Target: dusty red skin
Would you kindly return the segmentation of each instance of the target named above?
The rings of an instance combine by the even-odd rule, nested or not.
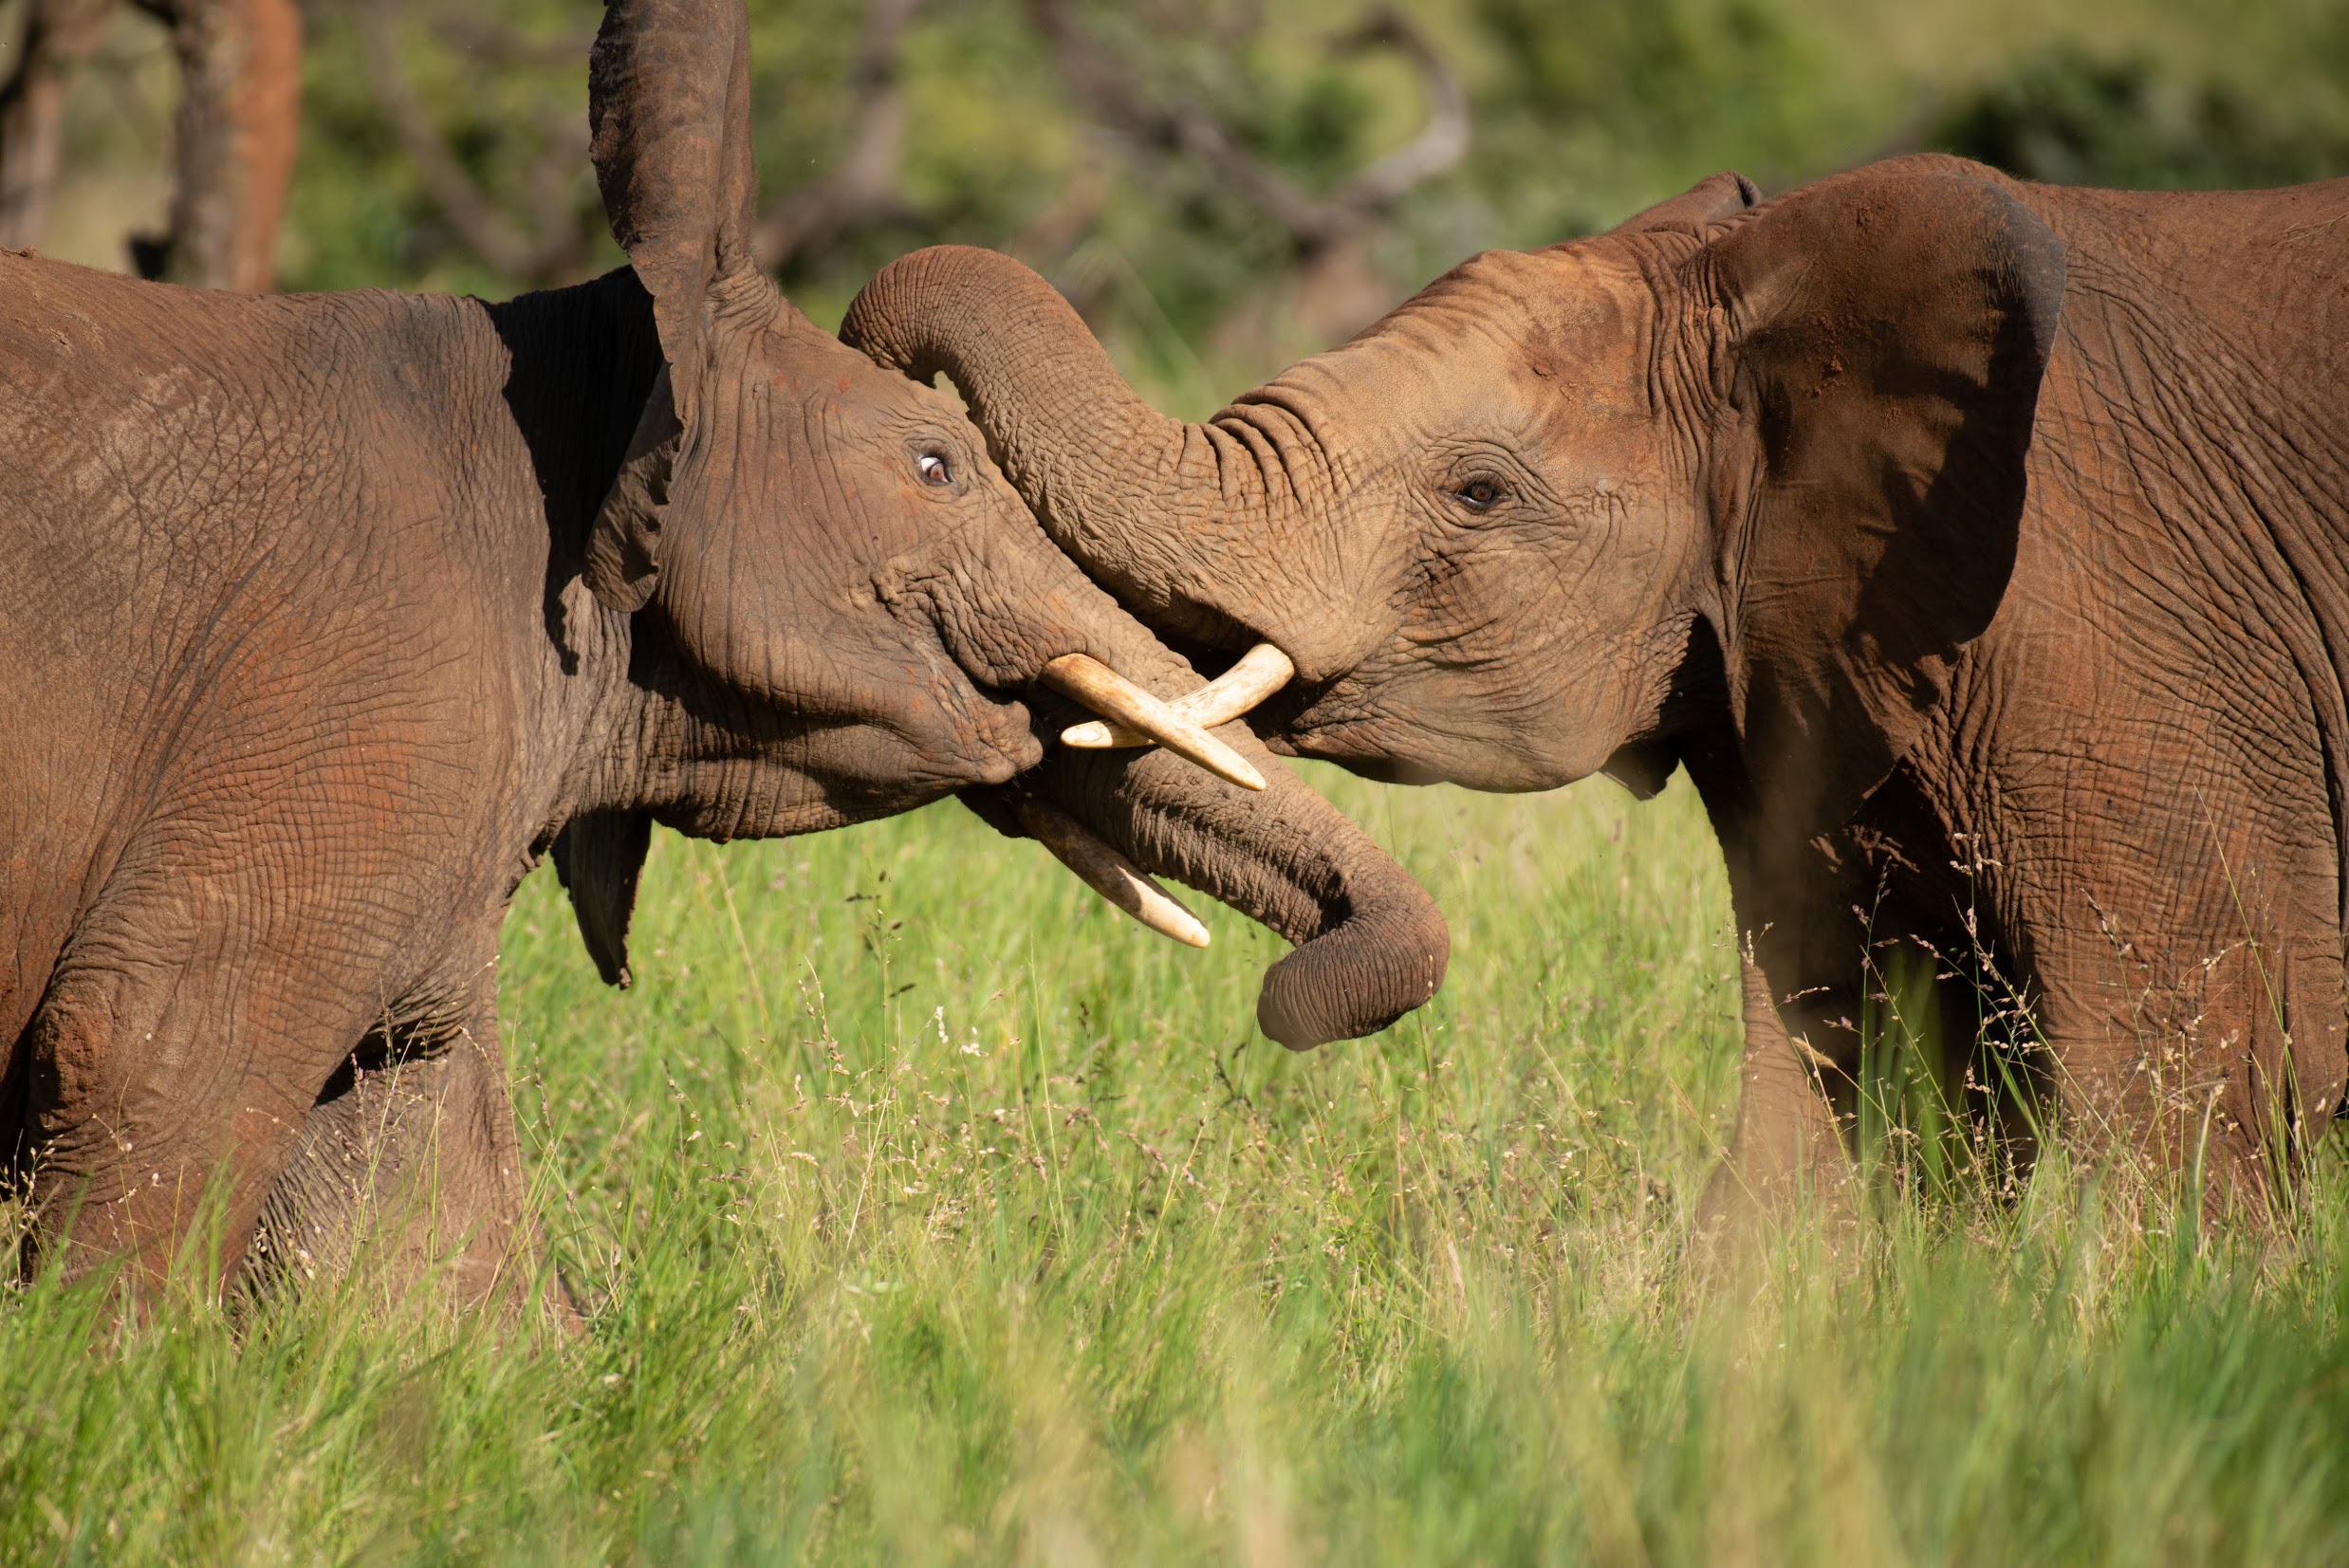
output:
[[[632,269],[503,304],[376,293],[263,299],[197,292],[0,255],[0,571],[11,584],[0,644],[0,1155],[33,1185],[35,1254],[166,1268],[214,1177],[226,1178],[222,1271],[244,1269],[257,1232],[270,1270],[337,1263],[361,1199],[432,1195],[442,1239],[467,1237],[462,1291],[512,1281],[521,1176],[497,1041],[494,967],[500,920],[524,872],[551,849],[605,977],[624,982],[626,925],[652,822],[717,839],[808,832],[908,808],[953,791],[1045,791],[1144,863],[1251,911],[1300,941],[1310,986],[1275,979],[1273,1021],[1301,1043],[1376,1024],[1423,999],[1441,965],[1441,915],[1377,848],[1251,742],[1270,787],[1254,796],[1167,758],[1046,758],[1027,693],[1051,658],[1084,652],[1168,697],[1200,680],[1050,544],[950,399],[908,383],[809,325],[749,263],[745,24],[734,0],[625,0],[607,10],[590,79],[599,175]],[[403,1089],[371,1070],[399,1059]]]
[[[1746,1102],[1712,1207],[1839,1177],[1872,940],[1910,938],[1967,969],[1992,965],[2029,1006],[2067,1125],[2207,1172],[2213,1206],[2258,1203],[2339,1101],[2344,1078],[2343,849],[2349,784],[2349,180],[2258,194],[2152,194],[2033,187],[1945,157],[1863,167],[1767,200],[1723,174],[1609,233],[1540,251],[1476,256],[1348,343],[1298,364],[1202,425],[1165,419],[1126,390],[1065,304],[1008,259],[959,249],[919,252],[886,268],[853,307],[843,335],[891,365],[955,378],[1001,464],[1064,548],[1155,629],[1207,650],[1274,641],[1304,672],[1301,687],[1257,721],[1275,749],[1332,758],[1380,776],[1535,790],[1603,768],[1646,790],[1685,764],[1721,836],[1748,964]],[[1951,1038],[1972,1039],[1971,989],[1949,986]]]

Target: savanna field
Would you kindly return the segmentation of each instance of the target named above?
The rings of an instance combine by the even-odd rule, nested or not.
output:
[[[505,933],[505,1028],[539,1209],[593,1322],[579,1338],[450,1317],[359,1277],[253,1321],[199,1302],[116,1332],[98,1290],[32,1283],[0,1304],[0,1558],[11,1562],[1471,1562],[2340,1561],[2349,1557],[2349,1301],[2338,1150],[2276,1234],[2197,1233],[2118,1180],[2048,1162],[2019,1195],[1964,1175],[1927,1181],[1910,1133],[1878,1132],[1872,1215],[1849,1233],[1797,1226],[1740,1274],[1696,1267],[1687,1236],[1733,1099],[1736,971],[1718,852],[1686,784],[1643,806],[1603,780],[1530,799],[1378,787],[1314,766],[1311,774],[1438,895],[1455,933],[1452,976],[1437,1003],[1378,1038],[1291,1058],[1249,1028],[1257,978],[1280,941],[1194,896],[1215,945],[1179,950],[1114,914],[1030,843],[1002,840],[953,802],[842,834],[720,849],[663,835],[647,872],[630,994],[598,985],[550,874],[527,881]]]
[[[2272,1225],[2210,1226],[2129,1175],[2051,1153],[2023,1184],[1944,1125],[1891,994],[1872,1011],[1863,1211],[1847,1227],[1800,1218],[1725,1264],[1692,1246],[1697,1205],[1737,1106],[1738,968],[1720,852],[1685,780],[1644,805],[1602,779],[1540,797],[1385,787],[1303,766],[1442,903],[1454,944],[1444,991],[1383,1036],[1292,1057],[1251,1027],[1259,977],[1285,944],[1196,894],[1212,947],[1179,949],[1116,914],[1030,842],[1002,839],[955,802],[830,836],[720,848],[660,833],[645,873],[626,994],[601,986],[549,868],[527,878],[504,931],[504,1038],[536,1214],[588,1320],[583,1334],[454,1313],[368,1268],[258,1311],[193,1292],[125,1323],[102,1282],[0,1282],[0,1564],[620,1563],[2349,1563],[2349,1133],[2335,1133]],[[1319,259],[1221,166],[1113,129],[1125,101],[1188,104],[1296,188],[1327,198],[1420,132],[1431,93],[1406,53],[1342,44],[1370,10],[1353,0],[1064,5],[1128,70],[1097,103],[1071,90],[1028,4],[752,0],[758,154],[772,214],[855,161],[875,83],[903,84],[907,132],[875,199],[785,228],[769,266],[827,326],[877,266],[942,239],[1011,249],[1054,279],[1159,407],[1198,418],[1485,245],[1536,246],[1597,230],[1728,166],[1774,191],[1893,152],[1948,150],[2047,181],[2163,188],[2275,185],[2349,172],[2349,9],[2335,0],[1411,0],[1403,8],[1456,69],[1473,130],[1459,162]],[[520,291],[618,265],[585,158],[584,9],[572,0],[305,3],[302,137],[276,255],[278,286]],[[176,76],[165,30],[126,6],[70,89],[46,255],[120,269],[126,235],[167,228]],[[889,71],[867,70],[877,14],[906,19]],[[0,51],[16,46],[23,0],[0,0]]]

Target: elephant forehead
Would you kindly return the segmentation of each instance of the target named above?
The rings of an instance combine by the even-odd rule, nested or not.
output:
[[[1295,415],[1313,436],[1337,484],[1363,484],[1439,442],[1480,437],[1515,444],[1538,420],[1538,383],[1482,325],[1470,324],[1463,332],[1431,328],[1362,338],[1294,365],[1241,403],[1278,405]]]
[[[1530,435],[1570,404],[1597,414],[1614,408],[1643,416],[1650,412],[1656,311],[1653,295],[1637,267],[1607,254],[1495,252],[1487,252],[1447,274],[1358,339],[1292,367],[1257,397],[1295,406],[1310,419],[1367,415],[1404,438],[1480,433],[1505,439]]]
[[[1588,349],[1616,343],[1629,349],[1647,336],[1655,315],[1654,289],[1639,261],[1618,245],[1594,242],[1538,252],[1489,251],[1474,256],[1430,285],[1372,331],[1423,342],[1487,342],[1519,360],[1552,339],[1579,339]]]

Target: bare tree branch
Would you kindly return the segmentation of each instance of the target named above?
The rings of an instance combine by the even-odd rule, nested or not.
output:
[[[1140,81],[1120,60],[1088,37],[1067,0],[1029,0],[1030,20],[1053,49],[1064,80],[1088,114],[1148,152],[1194,157],[1294,236],[1318,238],[1328,223],[1320,204],[1286,175],[1250,155],[1206,106],[1190,100],[1164,106],[1153,104]]]
[[[897,191],[904,148],[906,113],[900,68],[904,37],[929,0],[870,0],[849,81],[854,101],[854,126],[847,154],[830,175],[787,194],[761,220],[752,239],[759,264],[772,271],[797,256],[824,250],[849,230],[913,216]]]
[[[63,114],[69,68],[96,52],[116,9],[116,0],[28,0],[15,68],[0,88],[0,245],[17,249],[39,244],[46,231],[63,150]]]
[[[537,263],[537,248],[486,198],[451,152],[430,112],[415,95],[398,60],[394,0],[362,0],[359,14],[364,37],[361,52],[369,85],[425,191],[464,243],[493,269],[515,275],[527,274]]]
[[[577,220],[567,194],[579,170],[586,167],[587,138],[583,116],[566,115],[532,169],[534,233],[524,231],[484,193],[454,157],[428,107],[416,97],[399,64],[395,34],[396,0],[361,0],[358,10],[364,36],[363,57],[370,88],[425,191],[464,245],[493,270],[536,285],[559,280],[581,267],[592,252],[592,237]]]
[[[1101,132],[1092,131],[1080,140],[1073,168],[1052,201],[1030,221],[1007,248],[1014,254],[1031,257],[1057,257],[1070,250],[1095,227],[1106,207],[1112,189],[1111,157],[1099,143],[1107,139]]]
[[[1418,135],[1358,174],[1336,198],[1341,206],[1365,212],[1384,210],[1412,190],[1450,171],[1465,158],[1472,133],[1468,93],[1456,71],[1418,26],[1397,9],[1382,7],[1344,44],[1355,50],[1390,45],[1407,56],[1419,72],[1429,100],[1429,120]]]
[[[1369,229],[1403,194],[1456,165],[1467,151],[1470,129],[1467,95],[1456,74],[1424,33],[1399,12],[1383,8],[1339,46],[1349,50],[1387,44],[1402,50],[1421,71],[1431,101],[1430,121],[1416,138],[1359,173],[1329,196],[1315,196],[1282,171],[1253,154],[1211,108],[1189,94],[1168,101],[1132,71],[1126,62],[1087,36],[1069,0],[1028,0],[1031,22],[1053,48],[1065,81],[1089,114],[1151,154],[1193,157],[1288,234],[1301,254],[1310,257]]]

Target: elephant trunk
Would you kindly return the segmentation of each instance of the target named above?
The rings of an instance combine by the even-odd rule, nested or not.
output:
[[[1274,559],[1271,542],[1298,534],[1277,523],[1329,488],[1318,447],[1293,410],[1271,401],[1233,408],[1207,424],[1188,424],[1160,414],[1130,390],[1074,310],[1044,279],[1008,256],[970,247],[945,246],[914,252],[883,268],[851,304],[841,337],[877,360],[926,383],[942,370],[955,382],[1003,470],[1056,543],[1153,628],[1197,643],[1238,651],[1262,636],[1275,642],[1308,681],[1336,674],[1352,653],[1324,628],[1291,621],[1313,563]]]
[[[1429,1000],[1440,983],[1448,961],[1449,936],[1441,913],[1427,893],[1351,821],[1235,725],[1221,731],[1264,775],[1267,788],[1256,795],[1219,783],[1161,751],[1088,752],[1060,748],[1014,785],[966,792],[965,800],[1005,831],[1019,832],[1021,791],[1032,791],[1082,822],[1140,866],[1194,887],[1277,932],[1298,947],[1265,974],[1257,1018],[1266,1034],[1295,1050],[1373,1033]]]
[[[1206,939],[1174,905],[1133,882],[1028,808],[1039,801],[1132,862],[1209,894],[1299,945],[1266,975],[1257,1016],[1267,1035],[1298,1049],[1374,1032],[1428,1000],[1442,978],[1450,945],[1441,913],[1427,894],[1365,834],[1269,753],[1244,722],[1214,724],[1211,741],[1235,766],[1206,766],[1171,749],[1093,750],[1049,744],[1041,764],[1008,784],[964,791],[965,802],[1006,834],[1042,838],[1080,876],[1155,929],[1187,942]],[[1039,654],[1081,649],[1122,673],[1144,701],[1178,711],[1209,695],[1191,665],[1155,640],[1039,531],[976,540],[928,590],[932,613],[955,658],[978,678],[1007,688],[1027,684]],[[1063,654],[1026,692],[1041,735],[1057,735],[1100,697],[1051,680],[1050,668],[1069,661]]]

